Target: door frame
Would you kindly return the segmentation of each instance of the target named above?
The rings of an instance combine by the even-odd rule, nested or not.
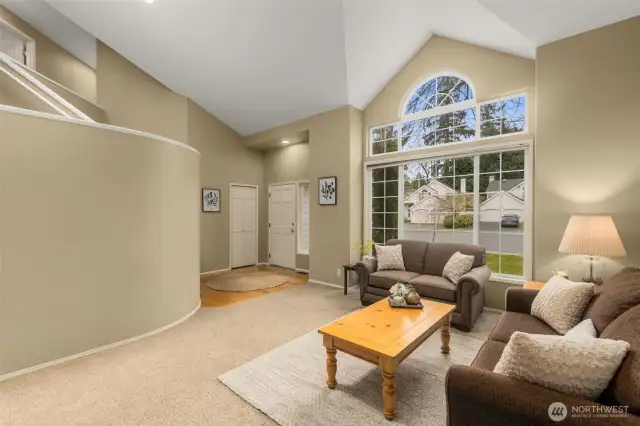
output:
[[[233,253],[232,236],[233,232],[232,228],[233,204],[231,198],[233,187],[246,187],[255,189],[256,198],[255,219],[255,256],[256,264],[259,264],[259,249],[258,245],[259,241],[259,186],[257,185],[238,183],[230,183],[229,188],[229,201],[228,199],[229,210],[229,270],[233,269],[233,261],[232,257]]]
[[[295,192],[294,190],[295,198],[294,203],[295,211],[294,218],[295,216],[294,235],[294,265],[292,270],[296,270],[297,258],[297,251],[298,243],[297,245],[298,231],[298,185],[297,181],[287,181],[283,182],[272,183],[268,184],[268,264],[270,264],[270,258],[271,246],[270,235],[271,213],[271,206],[270,202],[271,186],[295,185]]]

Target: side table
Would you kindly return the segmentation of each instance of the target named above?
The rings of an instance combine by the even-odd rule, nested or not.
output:
[[[347,294],[348,282],[349,271],[355,271],[356,267],[355,268],[355,264],[346,264],[348,265],[343,265],[343,275],[344,291],[344,295],[346,295]]]

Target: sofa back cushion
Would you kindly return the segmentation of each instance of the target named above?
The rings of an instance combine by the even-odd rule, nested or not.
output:
[[[402,253],[406,272],[407,271],[414,272],[419,274],[423,271],[425,256],[429,243],[422,241],[398,239],[394,239],[387,241],[386,246],[402,244]]]
[[[605,390],[601,398],[602,402],[612,405],[625,405],[629,406],[629,412],[636,414],[640,414],[640,305],[630,309],[621,315],[610,324],[603,332],[601,337],[607,339],[622,340],[628,342],[631,346],[619,369],[607,388]]]
[[[424,267],[421,274],[429,275],[442,276],[445,265],[454,253],[459,252],[465,255],[469,255],[474,256],[474,260],[472,269],[486,264],[486,252],[485,248],[477,245],[453,243],[433,243],[428,246],[424,260]]]
[[[626,311],[640,303],[640,269],[628,267],[618,273],[606,279],[602,285],[601,291],[588,307],[585,311],[583,319],[591,319],[599,335],[603,332],[605,328],[615,320],[619,316]]]

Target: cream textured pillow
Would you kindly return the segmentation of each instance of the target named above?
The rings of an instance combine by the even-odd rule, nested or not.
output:
[[[399,270],[404,271],[406,270],[404,264],[402,250],[402,245],[388,246],[382,246],[376,244],[375,248],[378,264],[377,268],[379,271],[384,270]]]
[[[622,362],[630,346],[628,342],[604,339],[592,339],[583,341],[568,339],[562,336],[534,335],[521,332],[515,332],[506,346],[498,363],[494,368],[494,372],[523,380],[568,394],[594,400],[604,391]]]
[[[474,256],[464,255],[460,251],[454,253],[451,257],[447,262],[443,270],[443,277],[448,279],[457,285],[458,280],[465,274],[471,270],[474,260]]]
[[[556,331],[561,334],[564,334],[579,323],[583,313],[594,294],[594,285],[589,283],[575,283],[561,277],[553,276],[538,293],[532,303],[531,311],[531,315],[544,321]]]
[[[594,339],[597,338],[597,332],[591,319],[586,319],[568,331],[565,335],[565,337],[576,340]]]

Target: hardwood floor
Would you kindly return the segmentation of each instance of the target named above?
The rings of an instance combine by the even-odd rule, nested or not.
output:
[[[200,281],[201,306],[213,308],[227,306],[263,296],[267,294],[278,292],[298,286],[306,284],[308,280],[308,275],[300,273],[288,269],[277,267],[269,266],[265,269],[274,274],[287,276],[288,282],[277,287],[261,290],[242,292],[230,292],[213,290],[207,287],[207,282],[212,278],[213,274],[201,276]],[[225,274],[240,274],[252,271],[257,271],[258,267],[252,267],[242,268],[222,273]]]

